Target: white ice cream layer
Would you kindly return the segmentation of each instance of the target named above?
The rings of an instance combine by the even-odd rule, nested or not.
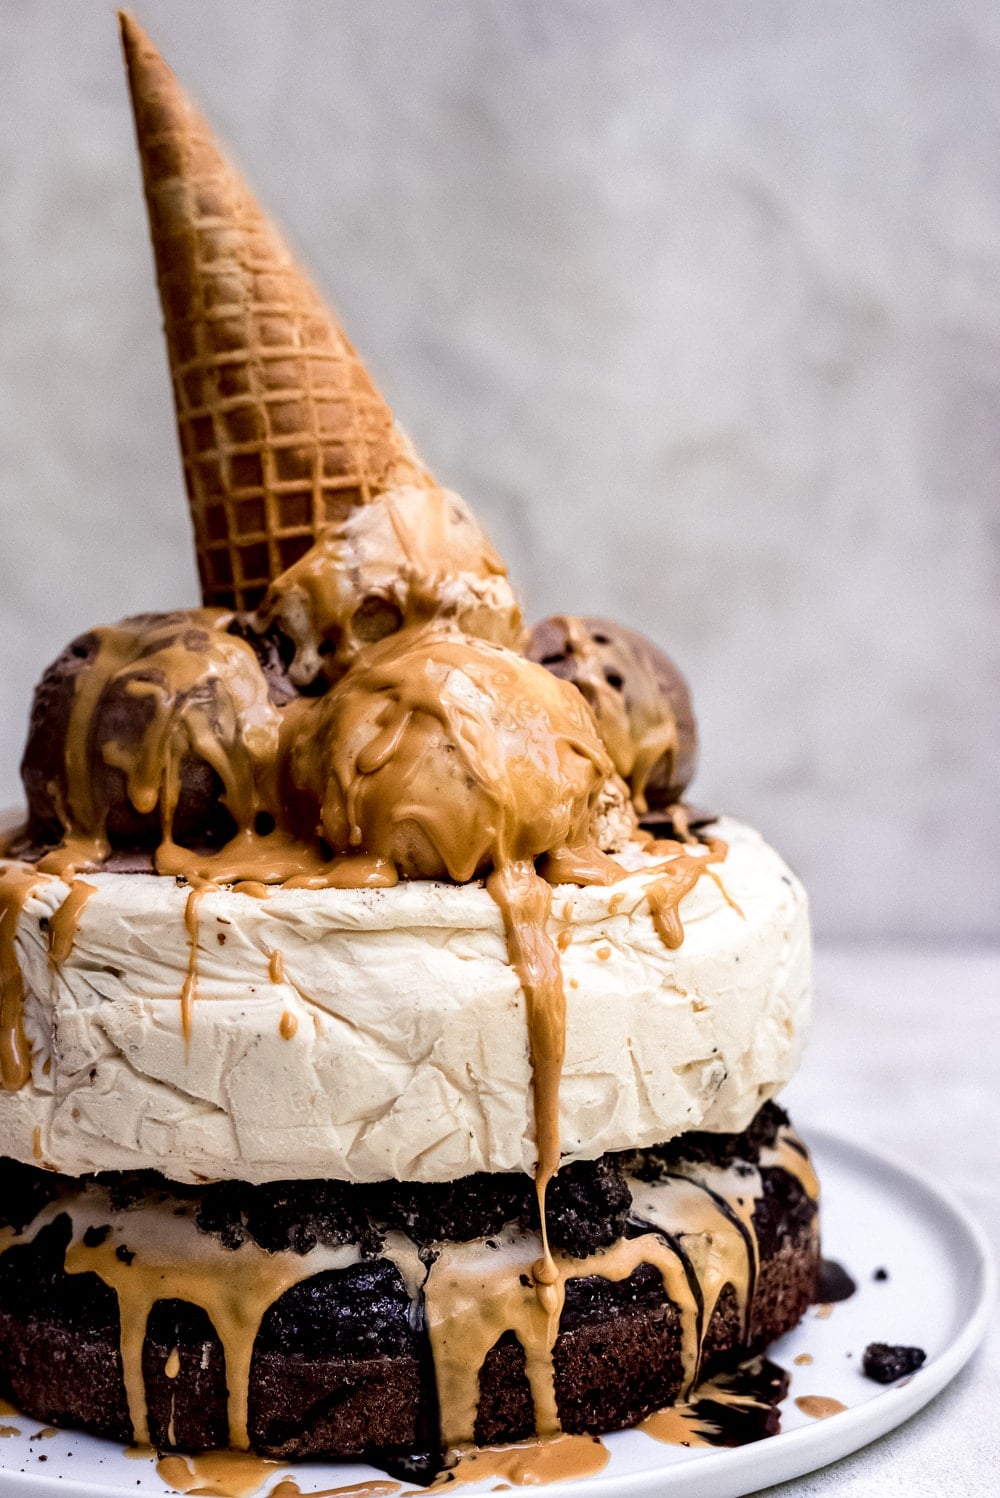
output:
[[[310,1178],[448,1180],[476,1171],[532,1170],[535,1158],[530,1062],[523,993],[507,957],[500,912],[483,886],[416,882],[381,891],[276,890],[263,900],[225,889],[204,893],[199,908],[196,997],[189,1045],[182,1034],[180,996],[192,952],[184,922],[187,891],[172,880],[145,875],[95,874],[70,955],[58,970],[50,964],[45,927],[68,892],[59,879],[44,880],[21,913],[16,942],[26,988],[25,1024],[33,1052],[33,1079],[22,1091],[0,1093],[0,1153],[77,1174],[106,1169],[154,1168],[177,1180]],[[729,819],[714,828],[730,847],[717,872],[736,912],[707,874],[681,902],[684,943],[669,951],[655,933],[644,893],[656,876],[641,869],[613,887],[555,888],[552,927],[560,940],[567,1002],[566,1056],[560,1098],[562,1149],[569,1160],[660,1142],[686,1130],[739,1131],[796,1068],[810,1007],[810,946],[806,899],[800,883],[755,831]]]

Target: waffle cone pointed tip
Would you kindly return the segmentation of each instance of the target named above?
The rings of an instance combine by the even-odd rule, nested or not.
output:
[[[270,582],[309,549],[322,527],[400,483],[436,488],[345,335],[232,165],[226,160],[207,125],[141,27],[125,11],[118,16],[132,100],[169,357],[185,479],[194,529],[203,600],[207,605],[254,609]]]

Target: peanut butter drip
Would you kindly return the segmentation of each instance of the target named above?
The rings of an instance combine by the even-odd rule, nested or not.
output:
[[[267,1498],[388,1498],[402,1491],[402,1484],[392,1481],[374,1480],[327,1489],[317,1490],[310,1488],[303,1490],[294,1478],[287,1478],[280,1481]]]
[[[537,1159],[535,1182],[541,1227],[543,1253],[533,1272],[543,1310],[550,1314],[556,1310],[556,1296],[552,1293],[558,1273],[549,1248],[545,1210],[546,1190],[560,1163],[559,1108],[559,1087],[565,1051],[566,1005],[559,951],[548,929],[552,900],[551,887],[541,879],[530,862],[520,862],[492,872],[487,881],[487,889],[500,908],[504,923],[509,960],[519,978],[525,997],[531,1061]]]
[[[97,887],[82,880],[73,880],[68,896],[50,920],[48,934],[48,944],[49,960],[54,967],[60,967],[70,956],[77,929],[85,906],[97,891]]]
[[[813,1419],[824,1419],[845,1410],[846,1405],[832,1397],[808,1395],[795,1398],[795,1405],[804,1413]]]
[[[503,1334],[513,1332],[524,1350],[538,1436],[548,1439],[560,1435],[553,1358],[569,1280],[594,1275],[620,1283],[644,1263],[656,1267],[679,1320],[682,1379],[678,1397],[683,1402],[697,1381],[705,1338],[724,1289],[731,1287],[748,1329],[758,1254],[751,1213],[762,1189],[759,1172],[695,1166],[649,1183],[630,1176],[632,1219],[647,1230],[581,1260],[559,1252],[548,1255],[554,1274],[544,1299],[536,1291],[539,1237],[510,1226],[492,1240],[487,1254],[481,1242],[443,1244],[428,1272],[414,1244],[402,1233],[388,1232],[382,1255],[397,1267],[415,1305],[421,1300],[433,1357],[443,1442],[461,1454],[455,1477],[470,1481],[490,1475],[510,1476],[514,1468],[492,1471],[493,1455],[465,1450],[474,1440],[481,1367]],[[74,1231],[64,1260],[67,1273],[95,1273],[117,1293],[120,1311],[122,1368],[136,1444],[149,1444],[142,1352],[149,1315],[158,1300],[179,1299],[203,1308],[224,1347],[231,1445],[239,1451],[248,1448],[247,1414],[253,1349],[264,1314],[285,1291],[316,1274],[356,1264],[361,1253],[355,1245],[269,1254],[249,1241],[232,1251],[195,1227],[192,1205],[165,1196],[135,1212],[112,1210],[104,1187],[94,1184],[69,1203],[63,1197],[42,1210],[29,1232],[32,1237],[58,1214],[68,1211]],[[574,1462],[583,1448],[554,1444],[548,1452],[517,1446],[503,1456],[509,1462],[548,1464],[555,1481],[561,1455]],[[666,1440],[679,1416],[653,1416],[644,1428]],[[770,1154],[805,1159],[789,1129]],[[180,1360],[170,1353],[164,1371],[168,1377],[180,1376]],[[87,1229],[110,1225],[100,1243]],[[16,1235],[8,1229],[0,1240],[0,1253]],[[189,1463],[188,1473],[208,1470]]]
[[[809,1153],[792,1128],[786,1126],[780,1130],[774,1145],[761,1151],[761,1165],[779,1167],[792,1176],[798,1183],[809,1200],[815,1202],[819,1201],[820,1187]]]
[[[778,1406],[787,1392],[787,1378],[782,1371],[765,1359],[756,1359],[727,1374],[721,1374],[699,1384],[689,1400],[649,1414],[637,1427],[639,1432],[663,1443],[695,1448],[745,1445],[777,1432],[780,1426]]]
[[[198,972],[199,905],[208,885],[200,884],[191,888],[185,903],[184,922],[189,944],[188,968],[181,991],[181,1023],[186,1051],[190,1044],[194,1004],[197,996]]]
[[[121,776],[128,802],[139,818],[154,818],[159,830],[158,867],[169,873],[179,873],[185,857],[174,841],[174,821],[185,775],[194,762],[213,773],[222,787],[221,802],[239,830],[253,827],[258,811],[270,811],[277,800],[275,781],[281,720],[256,657],[248,644],[225,631],[233,616],[219,610],[202,609],[150,618],[141,618],[94,630],[95,656],[78,673],[65,741],[62,783],[53,788],[66,833],[62,846],[41,859],[41,869],[65,876],[103,861],[109,852],[108,820],[115,770]]]
[[[648,810],[645,792],[652,770],[666,754],[675,759],[679,746],[678,727],[674,704],[650,666],[632,653],[627,655],[611,638],[597,641],[579,618],[558,615],[553,622],[565,631],[566,641],[574,660],[574,679],[594,711],[601,737],[619,774],[629,785],[634,803],[641,815]],[[621,688],[626,681],[629,688],[629,705]]]
[[[603,1470],[609,1461],[610,1453],[598,1436],[558,1435],[502,1447],[462,1449],[457,1464],[440,1473],[427,1492],[493,1479],[501,1480],[494,1488],[544,1485],[592,1476]]]
[[[555,1390],[553,1356],[568,1278],[597,1274],[616,1283],[629,1277],[640,1264],[652,1264],[660,1271],[668,1298],[679,1308],[685,1385],[694,1379],[699,1353],[698,1302],[689,1282],[682,1254],[665,1240],[651,1236],[621,1240],[602,1253],[580,1261],[561,1254],[551,1256],[555,1275],[544,1302],[536,1293],[530,1243],[504,1243],[485,1265],[479,1245],[457,1245],[444,1252],[431,1269],[425,1289],[425,1306],[439,1396],[443,1439],[449,1445],[472,1442],[479,1394],[479,1372],[486,1355],[505,1333],[513,1330],[525,1352],[526,1373],[534,1402],[536,1434],[545,1436],[560,1432],[560,1424]]]
[[[197,1498],[249,1498],[258,1493],[268,1477],[276,1473],[282,1464],[256,1456],[249,1452],[219,1451],[190,1456],[169,1455],[158,1460],[156,1470],[162,1481],[179,1493]]]
[[[584,845],[558,849],[542,858],[538,872],[551,885],[562,884],[608,886],[619,882],[628,877],[629,871],[611,857],[592,845]]]
[[[199,1233],[187,1216],[145,1206],[141,1212],[120,1215],[110,1212],[102,1193],[95,1191],[72,1209],[74,1235],[64,1258],[67,1273],[95,1273],[118,1294],[121,1322],[121,1354],[126,1394],[136,1444],[150,1442],[142,1359],[148,1317],[159,1300],[180,1299],[202,1308],[210,1319],[224,1350],[229,1406],[229,1444],[236,1449],[248,1449],[248,1391],[253,1348],[263,1315],[281,1295],[308,1276],[324,1269],[340,1269],[358,1261],[357,1247],[314,1250],[307,1267],[302,1257],[289,1253],[269,1254],[250,1241],[230,1251],[209,1235]],[[111,1231],[99,1244],[85,1242],[86,1227],[111,1222]]]
[[[744,1334],[748,1334],[751,1303],[759,1265],[759,1253],[752,1218],[753,1207],[762,1190],[758,1171],[734,1183],[732,1172],[698,1166],[696,1178],[672,1173],[654,1187],[633,1184],[633,1215],[677,1238],[701,1287],[702,1304],[698,1312],[698,1341],[703,1340],[722,1291],[728,1286],[733,1290]],[[697,1366],[685,1369],[686,1388],[696,1380]]]
[[[296,647],[288,675],[297,686],[308,686],[322,676],[332,681],[341,677],[361,649],[399,630],[438,618],[451,620],[465,633],[517,649],[523,640],[523,621],[503,563],[463,501],[454,493],[410,486],[391,490],[322,531],[309,551],[271,584],[255,618],[261,631],[277,623]]]
[[[679,911],[680,903],[704,874],[711,876],[726,901],[737,914],[743,914],[729,896],[711,865],[724,861],[728,851],[726,841],[716,837],[706,837],[703,844],[682,844],[668,840],[653,842],[650,850],[667,854],[656,880],[647,888],[646,897],[657,934],[668,949],[676,949],[683,943],[684,933]]]
[[[33,866],[10,861],[0,866],[0,1081],[5,1090],[14,1091],[24,1086],[31,1077],[31,1051],[24,1028],[24,982],[15,944],[18,920],[29,897],[45,881]]]
[[[293,783],[318,806],[322,829],[336,854],[365,853],[394,866],[403,877],[470,879],[491,865],[498,868],[585,840],[594,804],[610,768],[585,704],[573,688],[510,651],[465,637],[439,625],[403,632],[372,648],[318,705],[316,733],[298,738],[291,752]]]

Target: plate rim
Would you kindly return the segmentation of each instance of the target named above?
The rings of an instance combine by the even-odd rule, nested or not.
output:
[[[976,1281],[974,1301],[945,1347],[904,1384],[895,1386],[830,1420],[780,1433],[763,1441],[736,1448],[714,1448],[694,1461],[668,1464],[660,1471],[649,1469],[621,1474],[603,1472],[554,1484],[554,1491],[569,1498],[643,1498],[652,1482],[665,1494],[684,1483],[684,1498],[740,1498],[759,1489],[813,1472],[868,1445],[925,1407],[962,1369],[980,1345],[989,1328],[998,1292],[997,1262],[989,1238],[980,1223],[950,1187],[916,1167],[890,1149],[870,1146],[853,1136],[806,1122],[796,1125],[813,1153],[839,1155],[853,1169],[877,1167],[906,1186],[909,1193],[946,1212],[945,1220],[934,1215],[935,1229],[958,1231],[970,1253]],[[118,1498],[132,1491],[115,1478],[112,1485],[6,1468],[0,1452],[0,1477],[13,1498],[19,1493],[36,1498]],[[304,1470],[293,1463],[278,1464],[273,1474],[277,1482],[284,1472]],[[846,1423],[859,1438],[843,1445]],[[399,1498],[424,1491],[401,1486]]]

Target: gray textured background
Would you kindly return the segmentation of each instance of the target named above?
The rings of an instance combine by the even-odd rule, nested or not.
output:
[[[808,879],[821,933],[955,937],[998,934],[1000,315],[1000,13],[994,0],[788,0],[505,0],[254,0],[140,0],[135,11],[203,106],[325,290],[435,471],[480,510],[535,615],[558,609],[611,613],[651,632],[674,653],[693,681],[705,743],[695,798],[755,820]],[[0,803],[11,802],[31,687],[43,664],[77,631],[131,611],[195,602],[195,578],[132,128],[111,5],[99,0],[2,0],[0,15],[0,622],[5,643],[0,702]]]

